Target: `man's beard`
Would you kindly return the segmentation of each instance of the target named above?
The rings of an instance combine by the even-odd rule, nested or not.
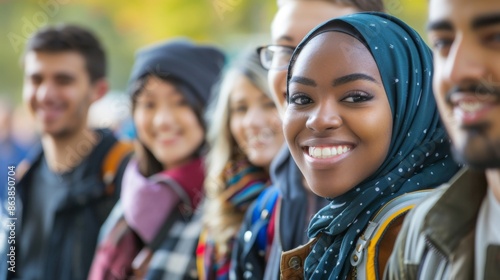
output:
[[[500,168],[500,135],[495,138],[488,137],[487,131],[493,128],[493,123],[479,123],[481,124],[468,125],[461,128],[466,131],[466,135],[461,137],[467,137],[463,146],[459,151],[454,145],[452,148],[454,159],[458,162],[477,169]],[[453,106],[452,100],[452,96],[457,93],[467,94],[473,96],[479,100],[484,102],[488,102],[494,104],[500,103],[500,84],[486,80],[480,81],[473,81],[452,87],[445,96],[447,105]]]
[[[454,159],[459,163],[467,165],[475,169],[483,169],[500,168],[500,139],[492,140],[484,138],[484,136],[474,136],[477,137],[481,137],[483,138],[480,145],[480,149],[475,149],[469,145],[471,141],[467,141],[467,142],[462,150],[457,150],[455,146],[452,147],[452,151]],[[475,146],[478,147],[477,143]]]

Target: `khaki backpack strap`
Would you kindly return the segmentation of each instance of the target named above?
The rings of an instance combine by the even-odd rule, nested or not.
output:
[[[432,191],[429,190],[422,190],[405,194],[390,201],[381,209],[369,223],[366,229],[358,240],[355,248],[350,258],[351,265],[356,269],[357,274],[355,279],[368,280],[380,279],[383,274],[383,270],[385,267],[385,263],[379,263],[379,261],[386,262],[388,257],[392,251],[394,245],[395,237],[399,231],[405,215],[418,203]],[[384,248],[380,247],[385,244]]]
[[[115,191],[116,187],[113,182],[115,178],[117,172],[123,159],[133,151],[133,145],[131,142],[117,141],[109,151],[104,159],[102,167],[102,175],[103,181],[106,185],[105,190],[106,195],[112,195]]]
[[[366,273],[367,279],[380,279],[386,264],[388,257],[392,251],[395,240],[395,237],[391,238],[391,240],[385,240],[387,235],[389,234],[394,223],[398,220],[401,225],[404,218],[408,211],[412,209],[415,205],[410,205],[401,208],[394,212],[384,221],[380,224],[379,228],[371,238],[369,243],[367,247],[367,251],[366,256],[367,260]],[[384,262],[385,263],[378,265],[381,260],[381,255],[386,255]],[[399,232],[400,226],[397,227],[397,232]],[[369,261],[373,259],[373,262]],[[385,245],[387,246],[380,246]]]

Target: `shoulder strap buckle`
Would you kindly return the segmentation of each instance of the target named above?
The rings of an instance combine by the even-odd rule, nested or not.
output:
[[[357,266],[361,261],[363,257],[363,251],[369,242],[375,230],[378,226],[378,223],[377,223],[370,221],[367,227],[362,235],[358,240],[356,246],[351,255],[350,261],[352,266]]]

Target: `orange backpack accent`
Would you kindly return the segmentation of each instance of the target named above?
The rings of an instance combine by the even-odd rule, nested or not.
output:
[[[131,142],[117,141],[114,145],[108,152],[102,163],[102,176],[104,184],[106,185],[105,190],[106,195],[112,195],[115,191],[116,187],[113,182],[115,178],[118,171],[120,165],[126,156],[127,157],[133,150],[133,145]]]

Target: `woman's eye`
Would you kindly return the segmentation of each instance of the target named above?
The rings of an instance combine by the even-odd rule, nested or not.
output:
[[[267,101],[269,102],[265,102],[264,105],[265,108],[273,109],[277,107],[276,106],[274,102],[272,101]]]
[[[365,102],[370,100],[374,97],[372,95],[362,92],[355,92],[350,94],[342,100],[345,102],[352,103],[356,103]]]
[[[302,94],[295,94],[290,97],[290,104],[303,105],[309,104],[312,103],[312,99]]]
[[[239,105],[241,106],[236,106],[232,108],[231,107],[231,112],[234,113],[245,113],[247,111],[247,107],[245,106]]]
[[[155,103],[152,101],[142,100],[137,102],[139,107],[146,109],[151,109],[155,107]]]
[[[185,106],[189,105],[187,101],[186,100],[182,98],[183,99],[179,99],[176,103],[177,106]]]

